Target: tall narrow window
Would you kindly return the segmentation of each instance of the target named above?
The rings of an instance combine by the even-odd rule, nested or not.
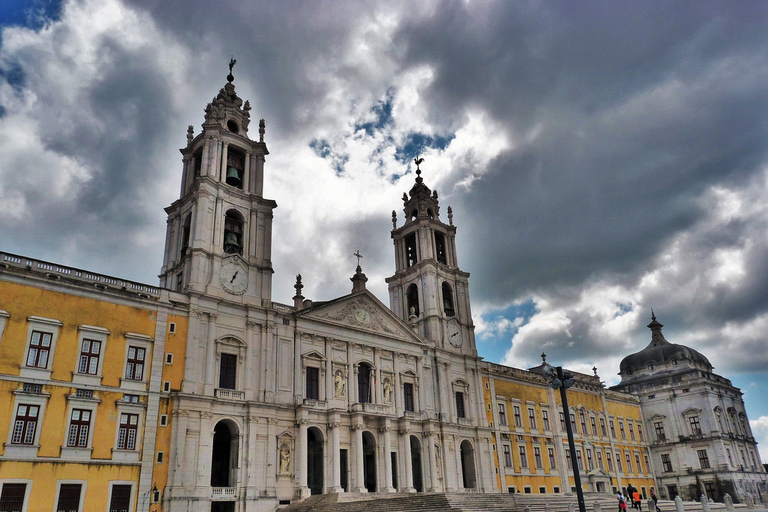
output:
[[[190,233],[191,227],[191,213],[186,216],[182,226],[181,239],[180,255],[180,259],[184,259],[185,255],[189,246]]]
[[[118,512],[127,511],[130,507],[131,489],[131,485],[125,485],[113,484],[109,508],[109,512]]]
[[[138,414],[132,414],[122,413],[120,417],[120,422],[119,426],[117,447],[118,449],[133,450],[136,448],[136,443],[138,424]]]
[[[413,383],[403,383],[404,408],[407,411],[414,411],[414,400]]]
[[[535,466],[538,470],[539,469],[543,468],[542,461],[541,452],[539,447],[534,447],[534,452]]]
[[[220,361],[220,368],[219,387],[225,389],[236,389],[237,362],[238,358],[236,354],[222,353]]]
[[[507,425],[507,423],[505,405],[501,403],[498,404],[498,408],[499,424],[502,425]]]
[[[597,431],[596,420],[594,416],[590,416],[591,429],[592,433],[593,436],[597,436]]]
[[[244,160],[243,155],[236,151],[229,149],[227,155],[226,178],[225,180],[227,184],[241,189],[243,185],[243,178]]]
[[[710,468],[709,458],[708,457],[707,451],[708,450],[705,449],[701,450],[697,450],[697,453],[701,468],[704,469]]]
[[[225,253],[230,254],[238,254],[242,255],[242,244],[243,222],[239,213],[233,210],[231,210],[226,213],[225,220],[223,248]]]
[[[358,403],[371,403],[371,393],[370,380],[371,366],[365,363],[360,363],[358,369]]]
[[[515,427],[522,427],[522,424],[521,411],[519,406],[513,406],[514,419]]]
[[[577,424],[576,423],[575,414],[570,412],[569,417],[570,415],[570,421],[572,430],[574,434],[578,434]]]
[[[143,380],[145,356],[145,349],[140,347],[129,346],[127,360],[125,378],[129,380],[137,380],[139,381]]]
[[[65,484],[61,483],[59,490],[59,497],[56,510],[58,512],[65,512],[80,511],[81,484]]]
[[[503,445],[503,452],[505,467],[511,467],[512,465],[512,459],[510,447],[509,445]]]
[[[666,440],[664,428],[664,426],[662,422],[655,422],[654,425],[657,440],[662,441]]]
[[[588,472],[594,469],[594,464],[593,459],[592,450],[586,447],[587,468]]]
[[[615,429],[614,422],[613,420],[609,420],[609,425],[611,433],[611,437],[616,438],[616,433]]]
[[[632,423],[628,423],[628,425],[630,436],[631,441],[635,441],[635,436],[634,427]]]
[[[456,409],[458,418],[465,418],[464,397],[464,392],[455,392]]]
[[[621,456],[619,452],[616,452],[616,465],[617,471],[622,471],[622,467]]]
[[[407,297],[408,315],[418,317],[420,313],[419,304],[418,293],[418,289],[415,283],[409,286],[407,290]]]
[[[31,336],[27,358],[26,366],[41,368],[47,368],[48,359],[51,345],[52,335],[51,333],[38,331],[33,331]]]
[[[542,418],[543,426],[544,430],[550,430],[550,425],[549,421],[548,412],[547,410],[542,410]]]
[[[553,470],[557,468],[557,467],[554,448],[552,447],[548,447],[548,454],[550,469]]]
[[[535,415],[535,409],[529,407],[528,410],[529,424],[531,429],[535,429],[537,428]]]
[[[692,435],[701,435],[701,432],[702,433],[698,416],[691,416],[690,418],[689,416],[689,421]]]
[[[642,426],[639,422],[637,425],[637,428],[639,439],[642,443],[644,441],[644,437],[643,433]]]
[[[418,261],[416,243],[416,237],[415,233],[411,233],[405,237],[405,246],[406,266],[409,267],[415,265]]]
[[[612,455],[610,451],[606,451],[606,460],[609,473],[613,471],[613,468]]]
[[[79,364],[78,368],[78,372],[84,374],[95,375],[97,374],[99,359],[101,344],[101,342],[96,340],[83,339],[81,347]]]
[[[528,468],[528,462],[526,452],[526,447],[521,445],[520,447],[519,445],[519,450],[520,462],[521,468]]]
[[[18,404],[13,433],[11,439],[11,444],[22,444],[31,445],[34,443],[37,424],[39,416],[39,406],[34,405]]]
[[[306,398],[311,399],[319,400],[319,369],[315,367],[306,367]]]
[[[597,462],[599,469],[603,470],[604,468],[604,466],[602,452],[598,450],[599,451],[596,451],[597,458]]]
[[[90,428],[91,414],[90,410],[73,409],[71,413],[69,432],[67,442],[67,447],[88,447],[88,437]]]
[[[26,492],[26,483],[4,483],[2,486],[2,492],[0,495],[0,511],[19,511],[23,510],[24,500]]]
[[[629,453],[625,453],[625,457],[627,468],[627,473],[631,473],[633,470],[632,471],[631,457]]]
[[[436,258],[438,263],[447,264],[446,255],[445,242],[445,238],[443,234],[436,232],[435,235],[435,242]]]
[[[577,461],[577,465],[580,471],[584,469],[583,465],[582,454],[581,449],[577,449],[576,453]]]
[[[600,421],[601,435],[603,436],[607,436],[606,426],[605,424],[605,420],[604,418],[600,418],[599,421]]]
[[[455,316],[453,296],[451,286],[446,282],[442,282],[443,308],[446,316],[451,317]]]

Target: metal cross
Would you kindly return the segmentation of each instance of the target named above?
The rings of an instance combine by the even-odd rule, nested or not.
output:
[[[359,248],[353,255],[357,257],[357,265],[359,268],[360,264],[360,259],[364,257],[360,254]]]

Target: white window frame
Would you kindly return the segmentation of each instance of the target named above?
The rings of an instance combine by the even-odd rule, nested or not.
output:
[[[37,455],[42,428],[42,422],[45,414],[45,410],[50,394],[46,393],[35,394],[26,392],[19,390],[14,390],[16,397],[14,402],[10,420],[10,425],[4,454],[6,458],[35,458]],[[32,444],[12,444],[12,438],[19,404],[39,406],[38,419],[34,439]]]
[[[116,485],[127,485],[131,487],[130,498],[130,505],[128,510],[135,510],[135,503],[136,495],[135,491],[136,487],[136,482],[132,481],[118,480],[109,481],[109,489],[107,502],[106,507],[106,512],[110,512],[109,507],[111,503],[112,498],[113,488]]]
[[[65,479],[63,480],[58,480],[56,484],[56,489],[55,498],[53,504],[53,508],[54,512],[57,510],[58,502],[60,494],[61,484],[81,484],[79,503],[78,501],[78,512],[82,512],[84,508],[84,499],[86,492],[87,480],[75,480]]]
[[[29,499],[33,483],[33,480],[29,479],[14,479],[4,479],[0,480],[0,494],[2,493],[2,489],[5,484],[26,484],[25,490],[25,494],[22,506],[22,511],[28,511]]]
[[[245,345],[240,339],[229,336],[217,340],[216,345],[216,359],[214,381],[215,379],[215,389],[225,389],[226,392],[243,392],[244,388],[245,360]],[[236,361],[235,389],[230,389],[220,388],[220,378],[222,354],[226,354],[233,355],[237,358]],[[323,397],[324,364],[321,368],[321,374],[319,377],[319,395]]]
[[[106,349],[106,344],[110,331],[104,328],[86,325],[80,325],[78,328],[79,333],[78,337],[77,354],[75,364],[75,368],[72,374],[72,382],[76,384],[100,386],[103,377],[102,371]],[[96,373],[95,375],[79,372],[80,362],[80,358],[82,350],[82,344],[85,339],[101,342]]]
[[[122,401],[118,401],[116,426],[115,431],[112,452],[112,460],[119,462],[138,462],[141,451],[142,451],[143,441],[144,420],[146,405],[142,403],[130,403]],[[120,427],[120,421],[122,414],[134,414],[138,415],[137,424],[136,440],[134,449],[125,449],[117,448],[118,444]]]
[[[27,317],[28,327],[26,342],[26,348],[24,352],[24,358],[20,366],[20,377],[44,380],[50,380],[51,376],[56,344],[60,329],[64,324],[58,320],[34,316]],[[33,331],[39,331],[51,333],[51,344],[48,353],[48,357],[45,368],[33,367],[26,366],[30,348],[31,339]]]
[[[124,362],[120,379],[120,385],[122,389],[136,391],[147,391],[148,376],[151,370],[151,352],[154,342],[154,338],[146,335],[134,333],[125,333],[126,340],[123,360]],[[128,362],[129,347],[143,348],[145,352],[144,364],[142,380],[130,379],[125,378]]]
[[[470,424],[474,422],[469,398],[469,384],[461,379],[457,379],[452,382],[452,397],[451,404],[453,416],[458,424],[464,422]],[[462,401],[464,409],[464,417],[460,418],[458,415],[456,394],[457,392],[462,393]]]
[[[93,438],[98,404],[102,401],[97,398],[80,398],[73,394],[68,397],[69,405],[67,415],[67,422],[61,449],[61,457],[66,459],[87,460],[91,458],[93,447]],[[88,439],[86,447],[69,447],[67,444],[72,417],[72,411],[75,409],[91,411],[91,417],[88,435]]]
[[[4,310],[0,310],[0,343],[2,342],[2,338],[4,331],[6,321],[10,316],[8,312]],[[11,482],[14,483],[23,483],[21,482]]]

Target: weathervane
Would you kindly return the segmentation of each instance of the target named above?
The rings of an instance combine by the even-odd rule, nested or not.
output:
[[[231,58],[229,64],[229,74],[227,77],[228,81],[231,82],[235,79],[232,73],[233,68],[237,61],[233,58]]]
[[[424,160],[424,158],[418,156],[414,158],[414,161],[417,167],[416,172],[417,175],[420,175],[421,173],[419,166]]]

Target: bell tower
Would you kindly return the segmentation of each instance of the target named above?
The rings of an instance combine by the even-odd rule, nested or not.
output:
[[[265,123],[263,119],[258,124],[258,141],[248,137],[251,105],[236,95],[232,71],[235,61],[231,60],[226,84],[206,107],[201,133],[195,135],[192,125],[187,130],[187,146],[181,150],[183,164],[180,197],[167,208],[167,232],[163,265],[160,275],[160,285],[180,292],[202,294],[255,304],[267,304],[271,299],[271,235],[274,201],[262,198],[265,155],[270,154],[264,141]]]
[[[453,224],[453,216],[450,206],[447,211],[449,224],[443,223],[439,217],[440,211],[437,191],[432,191],[424,184],[419,166],[424,160],[418,157],[415,161],[417,178],[408,194],[403,194],[405,221],[401,227],[397,227],[397,214],[393,211],[391,236],[394,242],[396,271],[394,275],[386,279],[388,285],[391,310],[414,328],[418,334],[430,340],[440,347],[469,355],[476,355],[474,328],[471,315],[468,284],[469,274],[459,270],[455,242],[456,228]]]

